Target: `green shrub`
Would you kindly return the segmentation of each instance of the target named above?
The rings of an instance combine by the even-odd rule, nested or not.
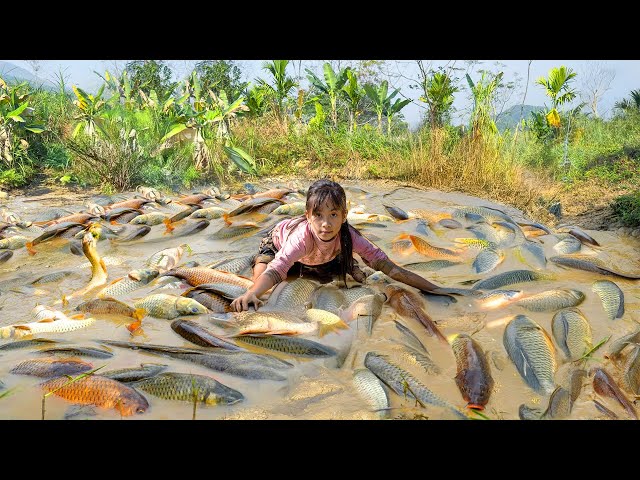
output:
[[[621,196],[613,201],[612,206],[615,214],[621,218],[623,225],[631,227],[640,226],[640,191],[636,191],[635,193]]]

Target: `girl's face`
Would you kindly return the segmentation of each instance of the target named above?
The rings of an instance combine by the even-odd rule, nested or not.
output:
[[[308,221],[315,234],[323,241],[329,241],[335,238],[335,236],[339,234],[342,223],[346,222],[346,217],[342,210],[338,207],[330,203],[324,203],[316,210],[312,212],[307,210],[305,214]]]

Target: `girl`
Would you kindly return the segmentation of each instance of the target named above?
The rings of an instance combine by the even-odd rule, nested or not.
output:
[[[393,279],[427,292],[438,294],[447,294],[452,293],[393,263],[384,252],[373,244],[347,223],[346,195],[342,185],[324,178],[313,183],[308,190],[305,216],[284,220],[275,225],[273,229],[267,233],[260,244],[259,251],[253,262],[253,277],[254,285],[244,294],[232,301],[231,306],[233,311],[246,311],[251,303],[257,308],[264,302],[258,298],[275,285],[286,279],[289,274],[312,274],[323,283],[329,282],[336,273],[346,282],[347,272],[357,281],[362,283],[366,280],[366,276],[352,256],[353,252],[359,254],[366,264],[375,270],[381,271]]]

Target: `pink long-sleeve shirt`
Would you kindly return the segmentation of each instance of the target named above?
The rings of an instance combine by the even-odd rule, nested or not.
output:
[[[291,222],[298,219],[293,218],[281,221],[274,228],[272,236],[274,245],[278,250],[273,260],[267,264],[266,274],[269,270],[276,272],[282,280],[286,280],[288,271],[296,261],[306,265],[318,265],[331,261],[340,253],[341,247],[340,234],[336,235],[333,241],[325,242],[317,237],[306,219],[291,229],[287,228]],[[358,254],[369,267],[375,262],[388,259],[386,253],[350,227],[353,251]]]

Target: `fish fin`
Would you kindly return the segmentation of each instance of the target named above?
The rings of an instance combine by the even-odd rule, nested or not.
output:
[[[164,235],[171,233],[175,228],[171,223],[170,219],[168,218],[166,218],[161,222],[165,224],[166,228]]]
[[[322,337],[327,334],[333,332],[339,333],[339,330],[344,329],[348,329],[350,328],[344,321],[340,320],[339,322],[335,322],[330,324],[319,324],[318,329],[318,337]]]
[[[36,254],[38,252],[33,249],[33,243],[31,242],[27,242],[25,245],[26,248],[29,255],[32,256]]]
[[[131,316],[135,319],[139,321],[140,321],[143,319],[147,312],[144,308],[136,308]]]
[[[30,327],[23,325],[13,325],[14,330],[15,329],[22,330],[30,330]],[[49,321],[51,321],[50,319]],[[38,323],[40,323],[39,321]]]
[[[125,277],[120,277],[116,279],[115,279],[105,286],[110,286],[123,279]]]
[[[80,314],[76,314],[69,317],[68,318],[76,320],[80,320],[85,318],[85,314],[83,313],[78,313]]]
[[[229,221],[229,217],[228,213],[226,213],[222,215],[222,217],[226,225],[232,225],[233,222],[231,221]]]
[[[62,293],[61,300],[63,308],[68,306],[69,302],[66,295]]]
[[[41,320],[35,323],[50,323],[55,321],[55,319],[53,318],[45,318]],[[16,328],[18,327],[17,325]]]

